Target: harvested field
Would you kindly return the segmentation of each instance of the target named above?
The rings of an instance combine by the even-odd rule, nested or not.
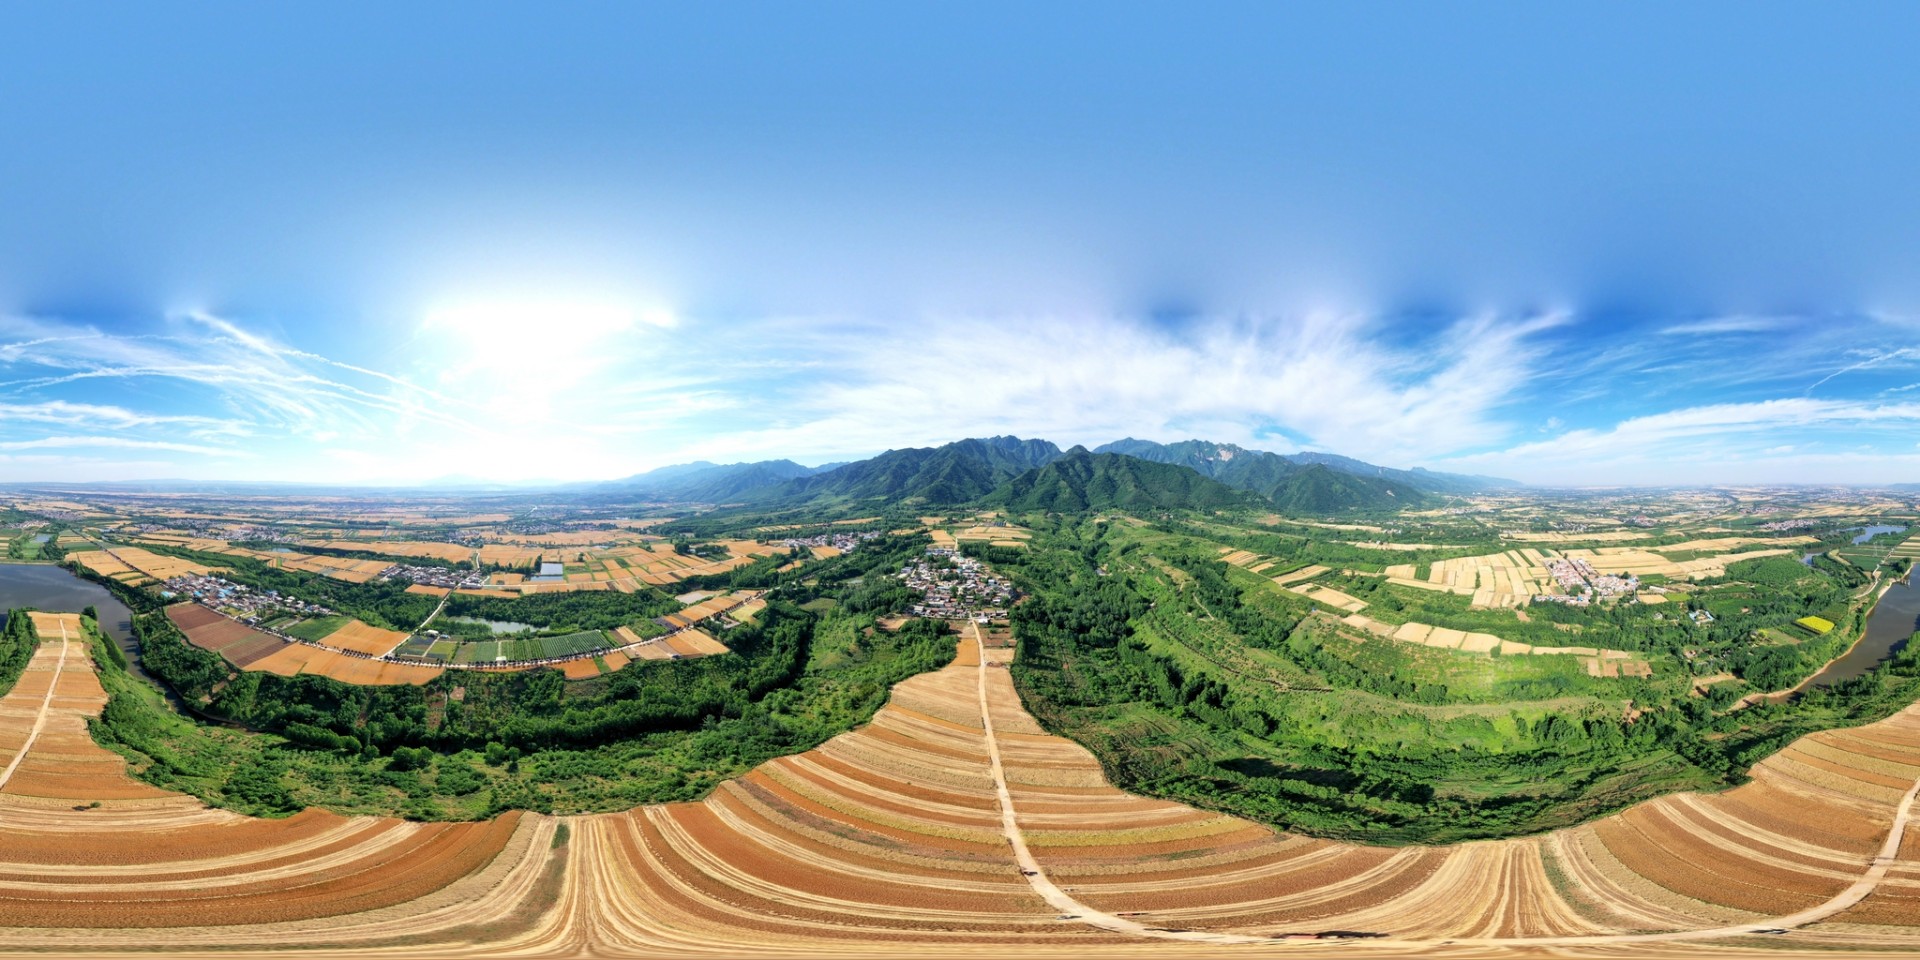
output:
[[[660,660],[669,659],[678,655],[663,640],[657,639],[643,642],[627,652],[633,659],[652,660]]]
[[[1387,934],[1386,939],[1340,943],[1338,955],[1419,953],[1451,940],[1460,953],[1737,955],[1754,944],[1747,931],[1775,925],[1793,928],[1793,946],[1912,946],[1920,842],[1888,843],[1920,772],[1920,706],[1868,727],[1811,735],[1755,769],[1753,782],[1718,795],[1673,795],[1584,826],[1538,837],[1425,848],[1368,848],[1300,837],[1179,804],[1131,796],[1108,787],[1094,757],[1076,744],[1043,734],[1022,708],[1004,668],[1013,651],[968,640],[954,665],[901,682],[871,724],[724,784],[705,800],[567,820],[572,840],[555,852],[553,818],[525,815],[482,824],[411,824],[310,812],[282,821],[253,821],[166,796],[104,800],[96,811],[0,791],[0,948],[64,952],[168,945],[181,949],[354,949],[403,944],[416,954],[587,953],[612,956],[770,955],[922,952],[1077,956],[1091,952],[1194,955],[1291,932],[1349,929]],[[0,703],[0,744],[19,744],[52,696],[69,645],[43,644],[18,688]],[[75,721],[99,704],[73,698]]]
[[[1485,632],[1469,632],[1410,621],[1395,626],[1355,613],[1340,618],[1341,623],[1376,636],[1386,637],[1401,642],[1475,653],[1490,653],[1496,650],[1502,655],[1577,655],[1606,661],[1608,673],[1599,673],[1599,666],[1589,666],[1589,673],[1596,676],[1651,676],[1651,665],[1628,652],[1579,647],[1540,647],[1509,640]]]
[[[676,637],[686,646],[690,647],[695,651],[695,655],[715,655],[729,652],[728,648],[722,643],[704,631],[697,629],[692,629],[684,632]]]
[[[1274,582],[1283,586],[1310,580],[1330,571],[1328,567],[1315,565],[1301,568],[1272,578]]]
[[[1433,563],[1424,585],[1409,578],[1406,584],[1446,590],[1471,598],[1471,606],[1485,608],[1517,607],[1527,605],[1535,594],[1557,592],[1544,563],[1545,557],[1537,551],[1510,550],[1499,554],[1450,559]]]
[[[393,565],[391,561],[379,560],[362,560],[320,555],[308,555],[296,553],[260,555],[265,559],[275,563],[282,568],[321,575],[351,583],[364,583],[371,580],[384,570]]]
[[[93,550],[68,554],[68,559],[99,575],[112,578],[118,578],[129,575],[144,577],[131,567],[102,550]]]
[[[1349,612],[1358,612],[1366,607],[1366,603],[1340,591],[1310,584],[1301,586],[1290,586],[1286,589],[1329,607]]]
[[[375,656],[384,656],[408,638],[405,632],[377,628],[354,619],[324,639],[328,646]]]
[[[339,540],[319,541],[300,541],[301,546],[319,547],[328,549],[386,554],[399,558],[430,558],[456,563],[470,561],[474,554],[473,548],[451,543],[437,542],[407,542]]]
[[[57,635],[42,644],[29,671],[34,682],[0,700],[0,725],[30,713],[42,728],[23,758],[10,759],[0,806],[0,947],[19,947],[32,938],[88,936],[135,947],[178,940],[155,929],[201,930],[199,944],[218,944],[207,923],[229,923],[232,936],[263,945],[282,944],[303,928],[319,933],[334,925],[305,926],[318,918],[429,911],[434,895],[497,866],[502,873],[522,863],[546,824],[517,815],[477,824],[418,824],[309,811],[285,820],[256,820],[202,807],[198,802],[132,781],[121,758],[93,744],[84,722],[106,701],[82,643],[60,641]],[[114,928],[148,928],[135,940]],[[49,697],[46,684],[58,676],[58,691]]]
[[[1000,525],[977,525],[964,528],[954,533],[954,539],[962,541],[1018,541],[1023,542],[1031,538],[1031,532],[1022,528]]]
[[[1610,542],[1651,538],[1657,535],[1649,531],[1620,530],[1616,531],[1569,533],[1549,532],[1511,532],[1502,534],[1502,539],[1538,543],[1596,542]]]

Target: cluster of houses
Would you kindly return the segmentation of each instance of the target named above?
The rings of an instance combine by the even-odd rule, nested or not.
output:
[[[800,538],[789,538],[781,541],[781,545],[789,549],[800,547],[831,547],[839,550],[843,553],[852,552],[861,545],[880,536],[877,530],[857,533],[832,533]]]
[[[487,577],[484,572],[468,569],[454,569],[432,566],[421,566],[406,564],[395,564],[385,569],[377,576],[381,579],[405,579],[416,585],[455,589],[464,588],[479,588],[485,586]]]
[[[972,619],[982,623],[1002,621],[1014,598],[1011,582],[996,576],[979,560],[960,555],[951,548],[930,546],[923,557],[902,567],[898,575],[908,587],[921,594],[921,602],[911,605],[910,612],[917,616],[942,619]]]
[[[198,536],[212,536],[234,542],[267,542],[283,544],[298,544],[299,537],[272,527],[256,525],[227,526],[216,534],[196,531],[189,527],[189,531]]]
[[[1630,574],[1619,576],[1598,573],[1588,560],[1581,558],[1552,558],[1547,561],[1547,570],[1564,592],[1559,594],[1537,594],[1531,599],[1535,603],[1557,603],[1583,607],[1595,600],[1633,595],[1641,586],[1637,576]]]
[[[276,590],[259,590],[214,576],[188,574],[169,579],[162,583],[162,595],[168,598],[185,597],[217,610],[231,611],[234,618],[253,625],[282,613],[313,617],[332,615],[334,611],[321,605],[279,594]]]

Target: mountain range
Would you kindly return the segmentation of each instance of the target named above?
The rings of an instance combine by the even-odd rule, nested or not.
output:
[[[701,462],[667,467],[598,486],[600,492],[643,496],[670,502],[787,506],[882,499],[940,505],[984,502],[1021,510],[1138,509],[1268,504],[1283,513],[1306,514],[1385,510],[1428,503],[1436,496],[1519,487],[1514,481],[1488,477],[1388,468],[1333,454],[1311,453],[1284,455],[1199,440],[1165,444],[1128,438],[1087,450],[1079,446],[1064,452],[1050,441],[1002,436],[962,440],[941,446],[891,450],[864,461],[807,467],[786,459],[725,465]]]

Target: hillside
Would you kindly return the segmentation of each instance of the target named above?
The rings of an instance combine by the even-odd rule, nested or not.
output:
[[[1280,512],[1291,515],[1327,514],[1354,511],[1394,510],[1423,503],[1428,496],[1405,484],[1337,472],[1326,466],[1317,464],[1302,469],[1266,494]]]
[[[1145,460],[1189,468],[1233,488],[1249,491],[1274,502],[1285,513],[1320,513],[1389,509],[1421,504],[1425,499],[1424,488],[1402,478],[1409,471],[1389,471],[1353,459],[1320,454],[1302,454],[1291,457],[1224,444],[1195,440],[1164,444],[1130,438],[1098,447],[1098,452],[1122,454]],[[1323,458],[1332,462],[1301,462],[1306,457]],[[1365,469],[1390,475],[1376,476],[1355,472]],[[1444,474],[1426,474],[1436,478],[1467,479]]]
[[[1243,448],[1236,445],[1191,439],[1170,444],[1127,438],[1095,448],[1095,452],[1113,452],[1159,462],[1185,465],[1229,485],[1264,493],[1277,488],[1281,477],[1318,465],[1342,474],[1387,481],[1426,492],[1460,493],[1521,487],[1519,482],[1495,477],[1437,472],[1418,467],[1406,470],[1385,467],[1337,454],[1310,451],[1285,455]]]
[[[1018,512],[1078,512],[1088,510],[1123,510],[1132,512],[1181,509],[1207,510],[1248,504],[1248,496],[1183,466],[1164,464],[1113,453],[1093,453],[1077,446],[1051,464],[1009,480],[986,498],[986,503]]]
[[[894,450],[822,473],[795,479],[756,492],[754,499],[769,502],[870,499],[874,498],[942,504],[964,503],[983,497],[1014,477],[1054,461],[1061,455],[1058,447],[1047,441],[1004,436],[982,439],[966,439],[938,447]]]

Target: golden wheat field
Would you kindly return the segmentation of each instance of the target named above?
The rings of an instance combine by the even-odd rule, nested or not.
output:
[[[1435,847],[1375,848],[1323,841],[1113,789],[1085,749],[1044,733],[1022,707],[1005,668],[1012,649],[967,638],[952,665],[902,682],[871,724],[724,784],[706,800],[564,819],[522,813],[479,824],[423,824],[309,811],[284,820],[250,820],[130,781],[119,757],[93,744],[84,723],[105,701],[74,616],[36,615],[43,641],[0,713],[0,952],[31,954],[148,950],[412,956],[728,956],[1184,954],[1710,956],[1851,947],[1893,951],[1920,949],[1920,842],[1904,832],[1920,769],[1920,707],[1867,727],[1811,735],[1755,768],[1753,782],[1720,795],[1673,795],[1581,827],[1536,837]],[[1378,939],[1315,944],[1283,938],[1334,929],[1384,934]]]

